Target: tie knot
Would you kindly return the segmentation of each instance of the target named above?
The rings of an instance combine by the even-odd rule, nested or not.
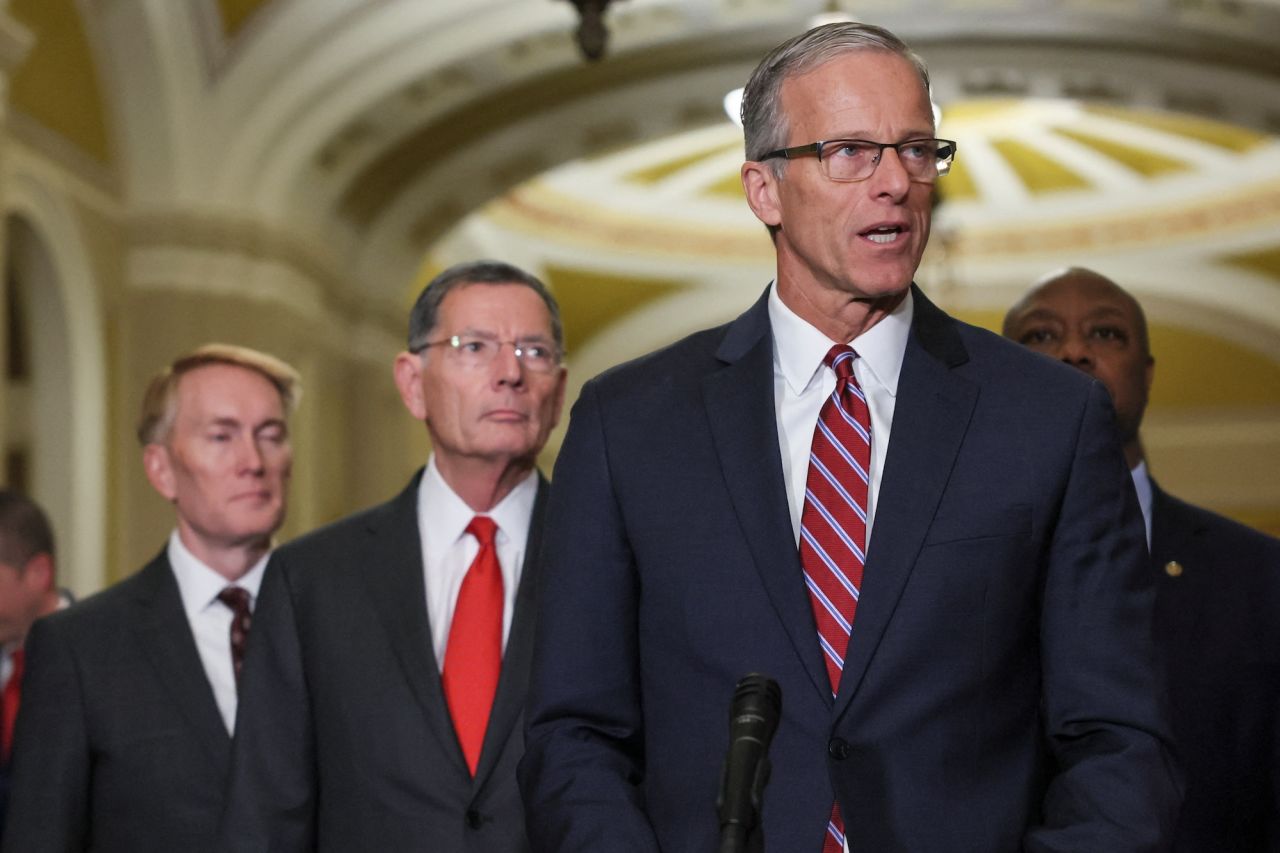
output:
[[[237,615],[249,613],[250,609],[250,595],[248,591],[238,586],[227,586],[219,592],[217,598]]]
[[[835,344],[828,352],[824,360],[824,364],[833,370],[839,383],[852,377],[854,360],[858,357],[856,352],[849,346],[845,344]]]
[[[465,532],[469,533],[475,537],[482,547],[493,547],[497,526],[493,519],[487,516],[475,516],[468,525]]]

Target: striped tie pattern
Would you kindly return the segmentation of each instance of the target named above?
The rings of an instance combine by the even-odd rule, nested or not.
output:
[[[870,464],[871,423],[866,399],[852,372],[857,353],[845,344],[831,347],[823,363],[836,373],[836,388],[822,406],[814,432],[801,521],[800,558],[833,695],[837,692],[860,592],[864,564]],[[844,823],[837,804],[833,804],[822,853],[838,853],[844,848]]]

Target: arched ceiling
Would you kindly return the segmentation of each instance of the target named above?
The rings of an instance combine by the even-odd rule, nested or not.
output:
[[[576,380],[677,335],[732,316],[771,277],[769,244],[738,195],[739,141],[720,104],[766,50],[828,11],[852,14],[900,33],[930,61],[945,135],[959,140],[958,168],[942,185],[942,206],[920,279],[945,307],[989,326],[1034,277],[1065,262],[1095,266],[1138,292],[1153,319],[1153,340],[1170,342],[1161,363],[1178,365],[1184,345],[1211,355],[1231,381],[1201,377],[1216,404],[1267,407],[1274,428],[1280,331],[1280,6],[1273,0],[618,0],[610,8],[611,48],[603,63],[584,64],[572,40],[576,14],[566,0],[11,0],[11,8],[41,39],[13,92],[15,108],[116,170],[132,246],[131,274],[173,282],[169,257],[182,257],[201,287],[252,288],[241,255],[268,270],[273,297],[397,332],[410,291],[423,275],[463,256],[500,255],[545,273],[567,306]],[[1157,404],[1177,409],[1181,397],[1157,385]]]
[[[337,277],[358,279],[363,296],[393,311],[427,247],[471,210],[555,165],[710,126],[719,121],[721,99],[767,48],[833,7],[888,26],[906,36],[930,60],[941,104],[993,97],[1016,99],[1061,97],[1149,110],[1172,110],[1267,132],[1280,126],[1280,8],[1271,0],[1063,0],[1050,4],[1037,0],[621,0],[610,7],[611,52],[602,63],[584,65],[572,40],[576,14],[567,0],[201,0],[163,4],[122,2],[79,5],[100,45],[128,168],[129,193],[141,206],[159,210],[180,207],[279,229],[327,257]],[[1085,146],[1089,141],[1058,136],[1061,145]]]
[[[1211,308],[1196,317],[1196,328],[1246,343],[1280,365],[1280,249],[1280,140],[1263,133],[1198,117],[1053,99],[961,101],[943,109],[940,133],[959,142],[953,173],[939,183],[941,206],[921,279],[957,309],[1001,308],[1039,274],[1068,262],[1093,264],[1147,296]],[[450,260],[484,254],[514,256],[534,269],[565,271],[652,280],[654,299],[672,300],[673,292],[742,287],[745,293],[728,304],[741,305],[771,276],[772,246],[743,199],[738,177],[741,155],[740,131],[725,119],[718,124],[556,168],[522,184],[467,218],[440,247]],[[615,284],[574,288],[574,302],[613,304]],[[575,347],[608,326],[568,324]],[[723,312],[691,317],[686,306],[680,318],[702,326],[725,319]],[[657,323],[645,344],[658,345],[670,338],[666,323]],[[1216,284],[1211,292],[1186,279],[1191,270]],[[608,317],[595,309],[578,309],[587,317]]]

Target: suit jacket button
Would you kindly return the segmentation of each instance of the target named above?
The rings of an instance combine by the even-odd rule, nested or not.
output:
[[[843,739],[838,737],[830,740],[828,746],[828,753],[833,759],[840,760],[844,760],[849,756],[850,750],[850,745]]]
[[[1167,562],[1164,568],[1167,575],[1171,577],[1178,577],[1182,575],[1183,571],[1183,567],[1177,560]]]
[[[468,809],[465,815],[465,818],[467,826],[472,829],[479,829],[482,822],[482,816],[476,809]]]

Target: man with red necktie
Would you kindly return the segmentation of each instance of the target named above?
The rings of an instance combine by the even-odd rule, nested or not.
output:
[[[745,198],[774,239],[775,283],[740,318],[610,371],[584,385],[558,458],[543,555],[526,753],[519,770],[533,848],[548,853],[676,853],[717,849],[716,797],[729,736],[725,716],[738,678],[755,671],[775,678],[783,695],[762,812],[763,848],[774,852],[1162,850],[1178,799],[1150,636],[1152,597],[1139,516],[1102,386],[942,313],[912,281],[928,238],[932,192],[956,157],[956,143],[937,137],[926,67],[895,35],[870,24],[846,23],[818,27],[777,47],[757,67],[743,92]]]
[[[10,778],[10,761],[15,724],[20,704],[25,662],[25,639],[36,619],[69,605],[71,598],[56,587],[55,543],[51,525],[42,509],[32,500],[13,490],[0,490],[0,835],[2,835],[8,803]]]
[[[435,850],[516,853],[528,850],[514,768],[523,750],[522,720],[533,633],[532,595],[542,509],[548,489],[535,461],[559,415],[564,395],[563,337],[557,304],[539,279],[506,263],[482,261],[450,267],[425,287],[411,312],[407,350],[395,358],[395,380],[408,411],[426,426],[434,448],[425,466],[398,497],[291,543],[277,552],[268,570],[244,672],[242,714],[234,747],[233,778],[221,834],[226,849],[235,851]]]

